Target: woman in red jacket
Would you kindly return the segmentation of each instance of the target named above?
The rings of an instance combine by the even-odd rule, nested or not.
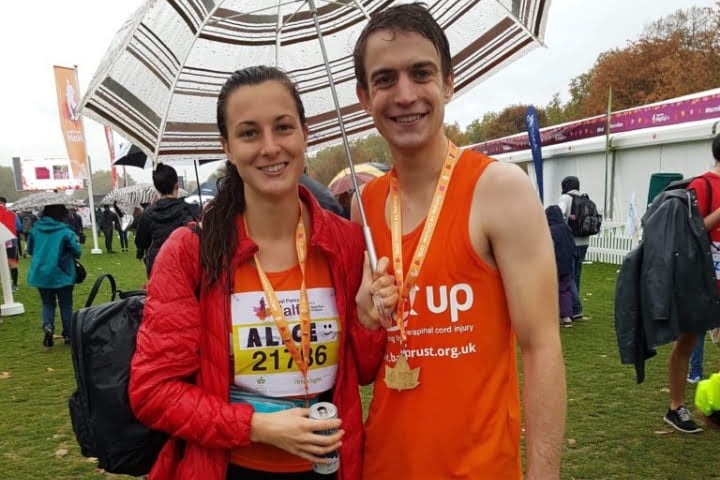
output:
[[[132,367],[129,394],[136,417],[151,427],[171,434],[149,476],[150,480],[179,479],[305,479],[332,478],[354,480],[361,478],[363,432],[358,384],[372,381],[384,351],[384,331],[380,327],[368,292],[377,293],[390,308],[398,297],[390,275],[362,273],[364,245],[359,227],[320,208],[314,197],[297,183],[304,169],[308,131],[303,106],[296,88],[284,73],[271,67],[251,67],[235,72],[225,83],[218,98],[217,123],[228,162],[215,199],[206,207],[200,238],[185,227],[174,231],[156,258]],[[337,406],[339,420],[308,420],[308,406],[319,401],[330,401]],[[339,449],[341,462],[337,474],[320,476],[312,471],[312,463],[328,463],[324,455]],[[314,431],[338,429],[333,435],[320,435]],[[368,305],[356,306],[355,297],[362,284],[358,298]]]

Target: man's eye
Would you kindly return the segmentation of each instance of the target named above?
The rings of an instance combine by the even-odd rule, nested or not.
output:
[[[416,70],[414,75],[416,79],[421,80],[427,80],[432,76],[432,72],[429,70],[418,70],[417,72]]]
[[[383,75],[375,77],[373,84],[378,87],[389,86],[392,82],[392,80],[391,76],[387,75]]]

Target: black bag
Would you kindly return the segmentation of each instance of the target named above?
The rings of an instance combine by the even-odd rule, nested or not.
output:
[[[142,319],[146,294],[145,290],[119,291],[112,275],[104,274],[97,278],[89,294],[85,307],[74,312],[72,320],[72,358],[77,388],[69,400],[71,423],[83,457],[97,457],[99,467],[111,473],[141,476],[149,472],[168,437],[166,433],[149,429],[134,416],[129,402],[128,389],[131,360],[135,350],[137,333]],[[109,281],[111,289],[110,302],[91,306],[105,278]],[[199,235],[199,227],[194,224],[187,226]],[[199,287],[195,294],[199,299]]]
[[[85,233],[81,231],[78,235],[78,240],[80,244],[85,244],[86,240],[86,235]]]
[[[130,407],[127,390],[132,356],[134,352],[136,336],[142,317],[146,291],[122,292],[117,290],[114,278],[106,273],[96,279],[84,308],[74,312],[72,322],[72,357],[77,389],[68,400],[73,429],[84,456],[98,458],[100,468],[112,473],[140,476],[148,473],[167,438],[166,434],[148,429],[135,418]],[[111,288],[111,301],[97,306],[91,306],[104,279],[109,281]]]
[[[78,284],[82,283],[85,279],[87,275],[86,269],[84,267],[76,258],[74,262],[76,274],[75,283]]]
[[[572,193],[572,202],[570,214],[568,218],[568,225],[576,237],[584,237],[596,234],[600,232],[602,221],[602,216],[598,213],[596,205],[587,194],[576,195]]]

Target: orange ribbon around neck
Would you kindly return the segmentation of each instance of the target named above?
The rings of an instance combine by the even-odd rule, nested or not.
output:
[[[254,258],[260,281],[273,318],[282,340],[289,353],[298,367],[302,375],[306,399],[309,398],[308,371],[309,366],[311,329],[309,302],[305,279],[307,259],[307,240],[302,213],[302,204],[300,204],[300,213],[296,229],[295,240],[297,256],[302,276],[299,304],[299,315],[301,331],[301,343],[299,351],[292,338],[291,332],[279,301],[270,281],[262,267],[256,253]],[[247,232],[247,223],[245,219],[245,228]]]
[[[402,243],[402,227],[401,196],[400,187],[395,168],[392,169],[390,176],[390,215],[392,250],[394,274],[397,284],[400,288],[400,297],[397,305],[396,320],[403,344],[406,344],[407,338],[404,319],[410,306],[410,292],[415,285],[426,256],[445,198],[452,173],[458,159],[458,148],[449,140],[447,155],[438,180],[419,242],[416,248],[408,271],[407,278],[404,278]]]

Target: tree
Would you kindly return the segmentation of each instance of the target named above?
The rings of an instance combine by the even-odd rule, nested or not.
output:
[[[591,70],[572,80],[570,88],[572,98],[568,107],[574,119],[601,114],[607,110],[608,90],[613,87],[613,111],[659,101],[717,87],[720,82],[720,3],[716,12],[709,8],[694,7],[684,11],[679,11],[648,26],[640,38],[623,49],[615,49],[602,53]]]
[[[458,146],[464,146],[470,144],[469,137],[466,133],[462,131],[462,130],[457,122],[451,124],[444,124],[444,130],[445,134],[451,142]]]
[[[14,202],[26,194],[23,192],[18,192],[16,189],[14,174],[13,168],[9,167],[0,166],[0,195],[6,198],[8,202]]]

